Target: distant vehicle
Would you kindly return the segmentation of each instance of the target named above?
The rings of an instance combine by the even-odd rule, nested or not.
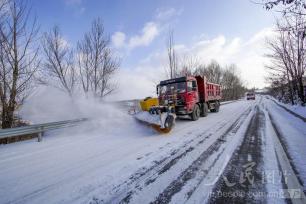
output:
[[[255,100],[255,93],[253,92],[248,92],[246,95],[247,100]]]

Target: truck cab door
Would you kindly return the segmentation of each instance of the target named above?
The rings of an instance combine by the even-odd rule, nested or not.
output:
[[[187,98],[186,103],[187,101],[187,107],[189,112],[192,111],[193,111],[194,106],[198,101],[198,94],[197,85],[196,81],[192,80],[193,81],[187,81]]]

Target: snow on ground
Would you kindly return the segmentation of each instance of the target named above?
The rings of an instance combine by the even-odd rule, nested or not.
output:
[[[214,154],[215,156],[210,157],[206,163],[201,167],[202,171],[208,171],[207,176],[199,178],[193,179],[197,181],[191,181],[193,182],[198,182],[198,185],[186,203],[199,203],[199,201],[207,202],[211,197],[213,189],[218,180],[221,176],[225,168],[236,148],[240,145],[247,130],[249,124],[251,120],[254,113],[254,107],[252,109],[243,116],[239,117],[242,119],[238,125],[229,133],[228,138],[222,138],[223,142],[218,150]],[[210,165],[210,162],[215,162],[212,169]],[[175,203],[180,203],[181,199],[177,199]],[[181,194],[178,194],[177,197],[180,198]]]
[[[297,114],[305,118],[306,118],[306,106],[296,105],[286,104],[281,102],[274,98],[270,96],[267,98],[271,98],[270,99],[275,101],[277,103],[283,106]]]
[[[146,125],[138,122],[124,110],[115,106],[83,101],[66,110],[78,110],[71,114],[64,115],[65,109],[59,111],[60,118],[64,119],[77,116],[90,117],[92,119],[79,126],[50,132],[44,137],[42,142],[38,143],[35,139],[6,145],[0,145],[0,203],[89,203],[118,202],[124,198],[132,203],[144,203],[161,200],[177,203],[181,201],[192,203],[198,203],[208,199],[209,194],[231,156],[241,142],[257,106],[265,113],[266,129],[262,129],[264,162],[266,170],[276,169],[276,164],[273,140],[271,136],[271,125],[267,119],[270,113],[281,132],[285,135],[289,151],[303,179],[305,179],[305,138],[306,130],[305,123],[280,107],[270,100],[259,97],[254,101],[241,100],[222,105],[219,113],[209,113],[208,117],[202,118],[194,122],[184,119],[177,120],[175,127],[169,134],[160,135]],[[49,120],[48,114],[43,114],[38,117],[29,108],[23,111],[34,121]],[[280,185],[266,185],[267,190],[279,189]],[[58,115],[49,110],[52,119],[58,119]],[[44,104],[39,104],[38,109],[44,110]]]
[[[273,193],[278,192],[279,192],[279,190],[284,188],[282,182],[281,183],[282,178],[283,174],[282,176],[281,170],[277,161],[276,148],[275,140],[276,136],[271,123],[270,120],[268,112],[266,108],[265,103],[261,108],[261,109],[264,113],[265,117],[265,127],[262,131],[263,155],[265,168],[265,173],[264,173],[267,192]],[[277,197],[267,196],[267,203],[274,203],[276,204],[285,203],[283,199],[279,197]]]
[[[297,170],[300,175],[299,176],[302,180],[304,184],[304,190],[306,190],[305,186],[306,182],[306,153],[305,149],[306,141],[306,123],[300,119],[296,117],[282,108],[274,104],[273,100],[264,99],[264,102],[271,115],[272,119],[275,123],[277,127],[278,131],[279,131],[283,138],[289,153],[293,160],[293,162]]]
[[[177,121],[176,126],[169,135],[159,135],[151,129],[138,123],[130,116],[124,112],[117,111],[114,107],[101,107],[101,111],[95,111],[95,116],[100,113],[100,117],[95,117],[92,121],[86,122],[82,126],[56,132],[56,136],[52,134],[43,138],[43,142],[39,143],[33,140],[0,146],[0,166],[6,168],[0,168],[0,193],[1,203],[41,203],[47,200],[49,203],[70,202],[80,199],[85,202],[91,199],[93,195],[86,196],[97,189],[101,192],[105,188],[124,180],[136,170],[151,164],[161,156],[169,154],[172,148],[183,144],[199,131],[204,131],[223,121],[232,120],[233,116],[240,113],[251,105],[245,101],[225,105],[217,115],[212,113],[206,118],[202,118],[198,121],[181,120]]]
[[[298,105],[294,105],[294,106],[287,104],[283,104],[292,111],[304,117],[305,119],[306,117],[306,107],[304,106]]]

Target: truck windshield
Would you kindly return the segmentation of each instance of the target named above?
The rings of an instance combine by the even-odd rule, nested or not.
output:
[[[182,93],[186,92],[186,82],[178,82],[180,83],[176,83],[168,84],[160,86],[160,94],[167,94],[178,93]]]

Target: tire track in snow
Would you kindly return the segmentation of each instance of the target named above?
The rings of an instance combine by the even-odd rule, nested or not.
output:
[[[92,199],[91,203],[128,203],[135,194],[148,186],[152,183],[156,182],[159,176],[170,170],[177,163],[200,145],[201,145],[214,134],[225,129],[227,126],[231,126],[224,131],[228,131],[227,132],[235,128],[233,123],[242,120],[241,116],[248,114],[251,110],[250,106],[241,114],[235,118],[238,118],[235,122],[223,120],[212,127],[197,135],[193,138],[187,141],[182,145],[170,151],[170,156],[168,154],[158,160],[155,160],[153,165],[149,167],[144,167],[140,169],[135,173],[129,177],[129,179],[120,184],[116,186],[111,190],[112,194],[111,198],[99,199],[95,197]],[[222,140],[218,140],[218,142],[222,142]],[[191,136],[187,134],[186,136]]]
[[[185,169],[176,180],[172,181],[166,188],[163,192],[159,194],[157,198],[151,203],[157,204],[158,203],[169,203],[174,195],[181,191],[185,184],[190,180],[195,178],[198,174],[202,174],[201,175],[197,183],[192,187],[190,191],[187,192],[187,199],[189,198],[198,186],[207,175],[209,171],[213,168],[215,164],[221,156],[225,148],[222,149],[218,152],[218,151],[222,144],[226,142],[226,138],[230,135],[236,133],[241,126],[244,120],[252,110],[248,108],[248,110],[239,116],[239,117],[217,140],[204,151],[200,155],[200,156],[193,161],[192,164]],[[217,151],[218,153],[211,163],[206,170],[202,172],[202,166],[208,159],[210,157],[216,153]]]
[[[282,111],[282,110],[287,108],[278,103],[274,100],[270,98],[266,98],[274,102],[267,110],[268,117],[271,119],[269,120],[276,138],[276,143],[280,144],[279,152],[283,152],[278,155],[280,159],[279,163],[283,163],[284,161],[288,161],[287,168],[292,172],[293,176],[292,180],[297,180],[295,185],[298,189],[298,184],[303,187],[304,198],[306,194],[306,190],[305,175],[303,171],[306,166],[298,162],[304,159],[303,154],[303,150],[299,145],[304,143],[304,139],[298,142],[292,143],[294,141],[298,138],[303,139],[305,135],[305,131],[303,127],[303,123],[299,120],[294,121],[294,117],[290,118],[291,115],[295,116],[298,114],[294,114],[287,110],[286,112]],[[284,129],[282,123],[287,121],[283,119],[288,119],[288,130]],[[290,131],[291,127],[294,131],[293,133]],[[293,137],[288,137],[291,133]],[[301,158],[297,158],[297,154]],[[272,105],[275,103],[277,106]],[[300,119],[302,118],[296,117]],[[297,134],[298,136],[294,135]]]
[[[259,192],[265,192],[265,187],[262,182],[262,170],[263,166],[262,153],[261,134],[260,129],[264,127],[264,113],[260,111],[258,105],[256,105],[255,112],[251,121],[248,127],[242,143],[233,155],[230,161],[227,165],[222,177],[220,177],[213,191],[214,192],[222,192],[223,195],[233,195],[238,192],[238,196],[230,196],[226,197],[220,196],[212,196],[208,203],[263,203],[265,202],[264,198],[259,198],[255,197],[252,193]],[[247,166],[252,166],[251,171],[254,180],[248,178],[244,178],[243,182],[241,182],[241,173],[244,172]]]
[[[158,156],[155,154],[151,154],[151,158],[158,158],[153,162],[149,157],[147,159],[152,161],[151,165],[140,168],[137,172],[131,175],[137,175],[133,178],[137,180],[138,184],[142,182],[147,176],[148,178],[148,173],[144,173],[149,169],[151,169],[151,173],[162,167],[160,166],[155,168],[155,170],[152,170],[151,166],[157,166],[161,163],[166,163],[166,161],[162,158],[171,159],[173,156],[178,154],[177,150],[186,149],[190,142],[196,142],[193,140],[203,137],[203,133],[211,132],[216,131],[216,126],[220,126],[220,128],[224,126],[229,126],[226,124],[231,124],[234,119],[238,117],[237,111],[239,115],[242,111],[243,112],[251,107],[249,103],[241,103],[245,105],[237,107],[228,109],[227,117],[219,117],[219,115],[212,114],[213,118],[208,118],[210,122],[209,123],[211,127],[207,126],[205,120],[199,121],[188,126],[189,128],[184,127],[180,124],[179,128],[183,128],[182,130],[186,135],[180,134],[178,140],[174,140],[158,148]],[[131,183],[136,182],[126,178],[118,185],[114,186],[111,181],[106,187],[105,183],[102,183],[88,189],[87,189],[79,195],[73,196],[73,199],[69,199],[74,202],[87,202],[88,200],[92,200],[92,203],[108,203],[114,201],[117,197],[117,195],[121,196],[120,192],[126,192],[133,188],[129,186]],[[199,122],[203,122],[204,128],[202,129]],[[173,134],[172,136],[177,137],[178,135]],[[200,128],[200,131],[195,129]],[[214,120],[214,116],[217,120]],[[215,124],[211,124],[212,121]],[[176,130],[174,133],[178,133]],[[176,143],[182,140],[182,142]],[[136,177],[142,177],[138,179]],[[181,144],[184,143],[184,145]],[[112,197],[112,199],[109,198]]]
[[[120,185],[113,190],[117,191],[118,193],[115,194],[112,199],[112,202],[117,201],[120,197],[119,203],[128,203],[132,197],[135,192],[140,190],[141,191],[143,187],[147,186],[156,181],[159,176],[167,171],[177,163],[184,157],[195,149],[195,147],[201,144],[210,137],[212,136],[212,133],[203,134],[203,133],[198,135],[195,139],[190,140],[183,145],[178,148],[171,151],[170,156],[171,157],[167,156],[158,161],[154,161],[154,165],[149,168],[143,168],[141,172],[138,172],[132,175],[127,182],[124,183],[125,186],[123,192],[120,189],[122,185]],[[220,124],[219,127],[220,129],[216,130],[217,131],[221,129],[225,124]],[[199,138],[203,138],[199,141],[194,140]],[[119,189],[119,192],[116,190]]]
[[[300,176],[296,166],[293,161],[294,161],[291,156],[288,150],[286,140],[285,142],[284,137],[278,129],[276,123],[275,124],[275,119],[268,111],[268,113],[273,130],[277,138],[280,148],[280,150],[275,150],[276,152],[278,163],[284,175],[286,172],[292,172],[291,179],[292,181],[289,185],[287,181],[283,183],[287,188],[303,189],[304,188],[305,189],[305,184]],[[304,195],[302,195],[305,202],[305,190],[304,191]]]
[[[287,144],[277,127],[274,117],[268,111],[268,114],[271,120],[270,120],[274,131],[280,142],[282,147],[283,148],[286,155],[286,156],[290,162],[290,166],[291,166],[301,185],[303,185],[302,179],[299,176],[299,172],[298,172],[296,167],[290,154],[287,148]]]

